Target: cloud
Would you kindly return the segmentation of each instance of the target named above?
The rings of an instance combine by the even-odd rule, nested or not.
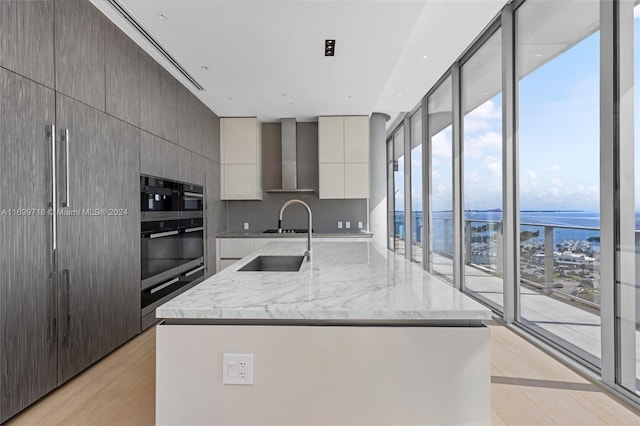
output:
[[[634,7],[634,18],[640,18],[640,8],[636,7]]]
[[[596,185],[586,186],[582,184],[577,184],[573,186],[568,186],[558,179],[551,179],[551,185],[523,185],[520,187],[521,203],[521,208],[526,209],[564,209],[599,210],[599,187]]]
[[[502,116],[501,105],[499,108],[493,100],[489,100],[464,116],[464,129],[465,133],[470,133],[490,129],[495,126],[495,122],[501,123]]]
[[[492,176],[500,177],[502,174],[502,164],[501,159],[495,157],[487,156],[485,159],[485,166],[486,168]]]
[[[452,158],[452,141],[450,132],[440,132],[432,137],[432,157],[434,158],[438,157],[443,158]]]
[[[563,168],[558,164],[552,164],[554,165],[550,165],[542,167],[542,170],[545,171],[551,171],[556,172],[561,170]]]
[[[487,151],[500,151],[502,148],[502,135],[494,131],[487,131],[479,135],[466,139],[464,143],[464,156],[467,158],[480,158],[485,156]]]
[[[527,170],[526,174],[530,181],[535,181],[537,178],[537,176],[535,172],[531,170]]]
[[[465,185],[474,184],[479,184],[482,182],[482,178],[476,170],[473,171],[465,176]]]

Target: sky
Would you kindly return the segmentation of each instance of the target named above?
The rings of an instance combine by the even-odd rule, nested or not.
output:
[[[519,132],[520,210],[574,210],[599,211],[599,32],[596,32],[519,80]],[[501,94],[497,94],[464,116],[464,209],[469,210],[497,209],[502,207],[502,175]],[[432,199],[434,211],[451,210],[452,206],[452,153],[451,126],[432,137]],[[635,10],[635,71],[635,81],[640,81],[640,5]],[[422,210],[422,193],[421,180],[412,172],[412,210]],[[411,151],[412,171],[422,171],[422,146]],[[403,180],[396,180],[396,210],[403,211],[404,195]],[[635,88],[635,122],[640,124],[640,83]],[[640,165],[640,128],[635,133],[635,164]],[[636,167],[636,211],[640,211],[640,174]],[[398,162],[404,167],[404,157]]]

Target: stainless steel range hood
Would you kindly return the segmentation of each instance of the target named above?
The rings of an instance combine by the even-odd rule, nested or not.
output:
[[[282,146],[281,148],[282,152],[282,184],[281,188],[264,190],[265,192],[278,193],[313,193],[314,189],[302,189],[297,187],[297,139],[296,122],[295,118],[284,118],[281,120]]]

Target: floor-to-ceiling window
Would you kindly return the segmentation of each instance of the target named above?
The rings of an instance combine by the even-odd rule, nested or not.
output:
[[[404,163],[405,159],[404,152],[404,129],[402,124],[387,141],[387,170],[388,182],[387,199],[389,215],[388,220],[389,231],[388,236],[389,240],[388,244],[388,248],[400,254],[405,254],[405,193],[404,176],[405,172]]]
[[[621,138],[620,144],[625,154],[634,149],[632,170],[620,166],[620,182],[633,182],[633,185],[626,184],[620,188],[620,196],[627,201],[620,208],[623,222],[620,227],[623,234],[619,245],[620,249],[618,266],[622,269],[618,272],[619,279],[616,304],[618,331],[617,351],[619,355],[618,383],[630,391],[640,394],[640,5],[633,6],[628,2],[622,3],[621,26],[633,32],[632,45],[622,45],[620,55],[632,55],[633,61],[623,63],[633,67],[633,72],[626,67],[620,70],[623,80],[622,97],[632,94],[626,83],[630,81],[628,76],[632,76],[633,98],[633,145],[628,138]],[[629,113],[623,110],[621,114]]]
[[[431,211],[429,229],[430,270],[434,273],[443,277],[453,283],[453,249],[454,245],[453,236],[453,153],[452,126],[453,115],[452,108],[452,80],[450,76],[428,97],[427,103],[430,158],[431,162],[430,202],[429,207]]]
[[[411,175],[410,179],[411,183],[411,249],[411,260],[422,264],[423,260],[423,228],[424,224],[423,209],[423,182],[422,163],[423,159],[422,122],[422,110],[418,109],[410,118],[411,134],[411,150],[410,154],[411,168]]]
[[[596,373],[600,370],[603,382],[635,400],[640,394],[640,87],[640,9],[640,0],[528,0],[505,6],[504,13],[452,67],[454,76],[460,69],[460,87],[451,87],[458,79],[446,76],[428,92],[425,115],[427,122],[423,148],[412,139],[420,130],[411,116],[411,168],[404,171],[411,183],[406,195],[419,196],[418,184],[424,183],[423,224],[428,231],[421,234],[416,197],[411,204],[411,259],[419,261],[419,238],[424,234],[425,268],[453,283],[454,270],[462,269],[460,288],[519,324],[520,328],[560,349]],[[390,196],[395,205],[401,178],[398,160],[404,153],[390,153]],[[401,237],[398,209],[394,207],[390,246],[396,247]],[[458,185],[457,160],[461,161],[462,206],[453,190]],[[460,130],[452,111],[460,95]],[[417,161],[418,149],[424,149],[425,162]],[[392,147],[396,142],[394,133],[388,142]]]
[[[462,120],[464,211],[463,231],[464,241],[464,289],[500,310],[503,304],[502,260],[502,68],[501,52],[502,46],[501,30],[499,28],[461,67]]]
[[[387,241],[388,239],[387,245],[388,249],[393,250],[394,248],[395,235],[394,224],[395,219],[394,216],[394,164],[395,164],[393,152],[393,136],[387,139],[387,212]]]
[[[600,188],[599,77],[599,1],[546,1],[528,0],[515,12],[518,109],[520,236],[520,276],[519,320],[526,326],[595,366],[599,367],[601,355],[600,286],[612,283],[600,283],[600,221],[599,200]]]

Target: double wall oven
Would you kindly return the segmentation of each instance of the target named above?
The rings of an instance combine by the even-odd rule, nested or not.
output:
[[[141,304],[142,328],[144,329],[155,323],[155,309],[162,304],[203,280],[205,271],[204,258],[204,197],[202,186],[148,176],[140,176],[141,196]]]

